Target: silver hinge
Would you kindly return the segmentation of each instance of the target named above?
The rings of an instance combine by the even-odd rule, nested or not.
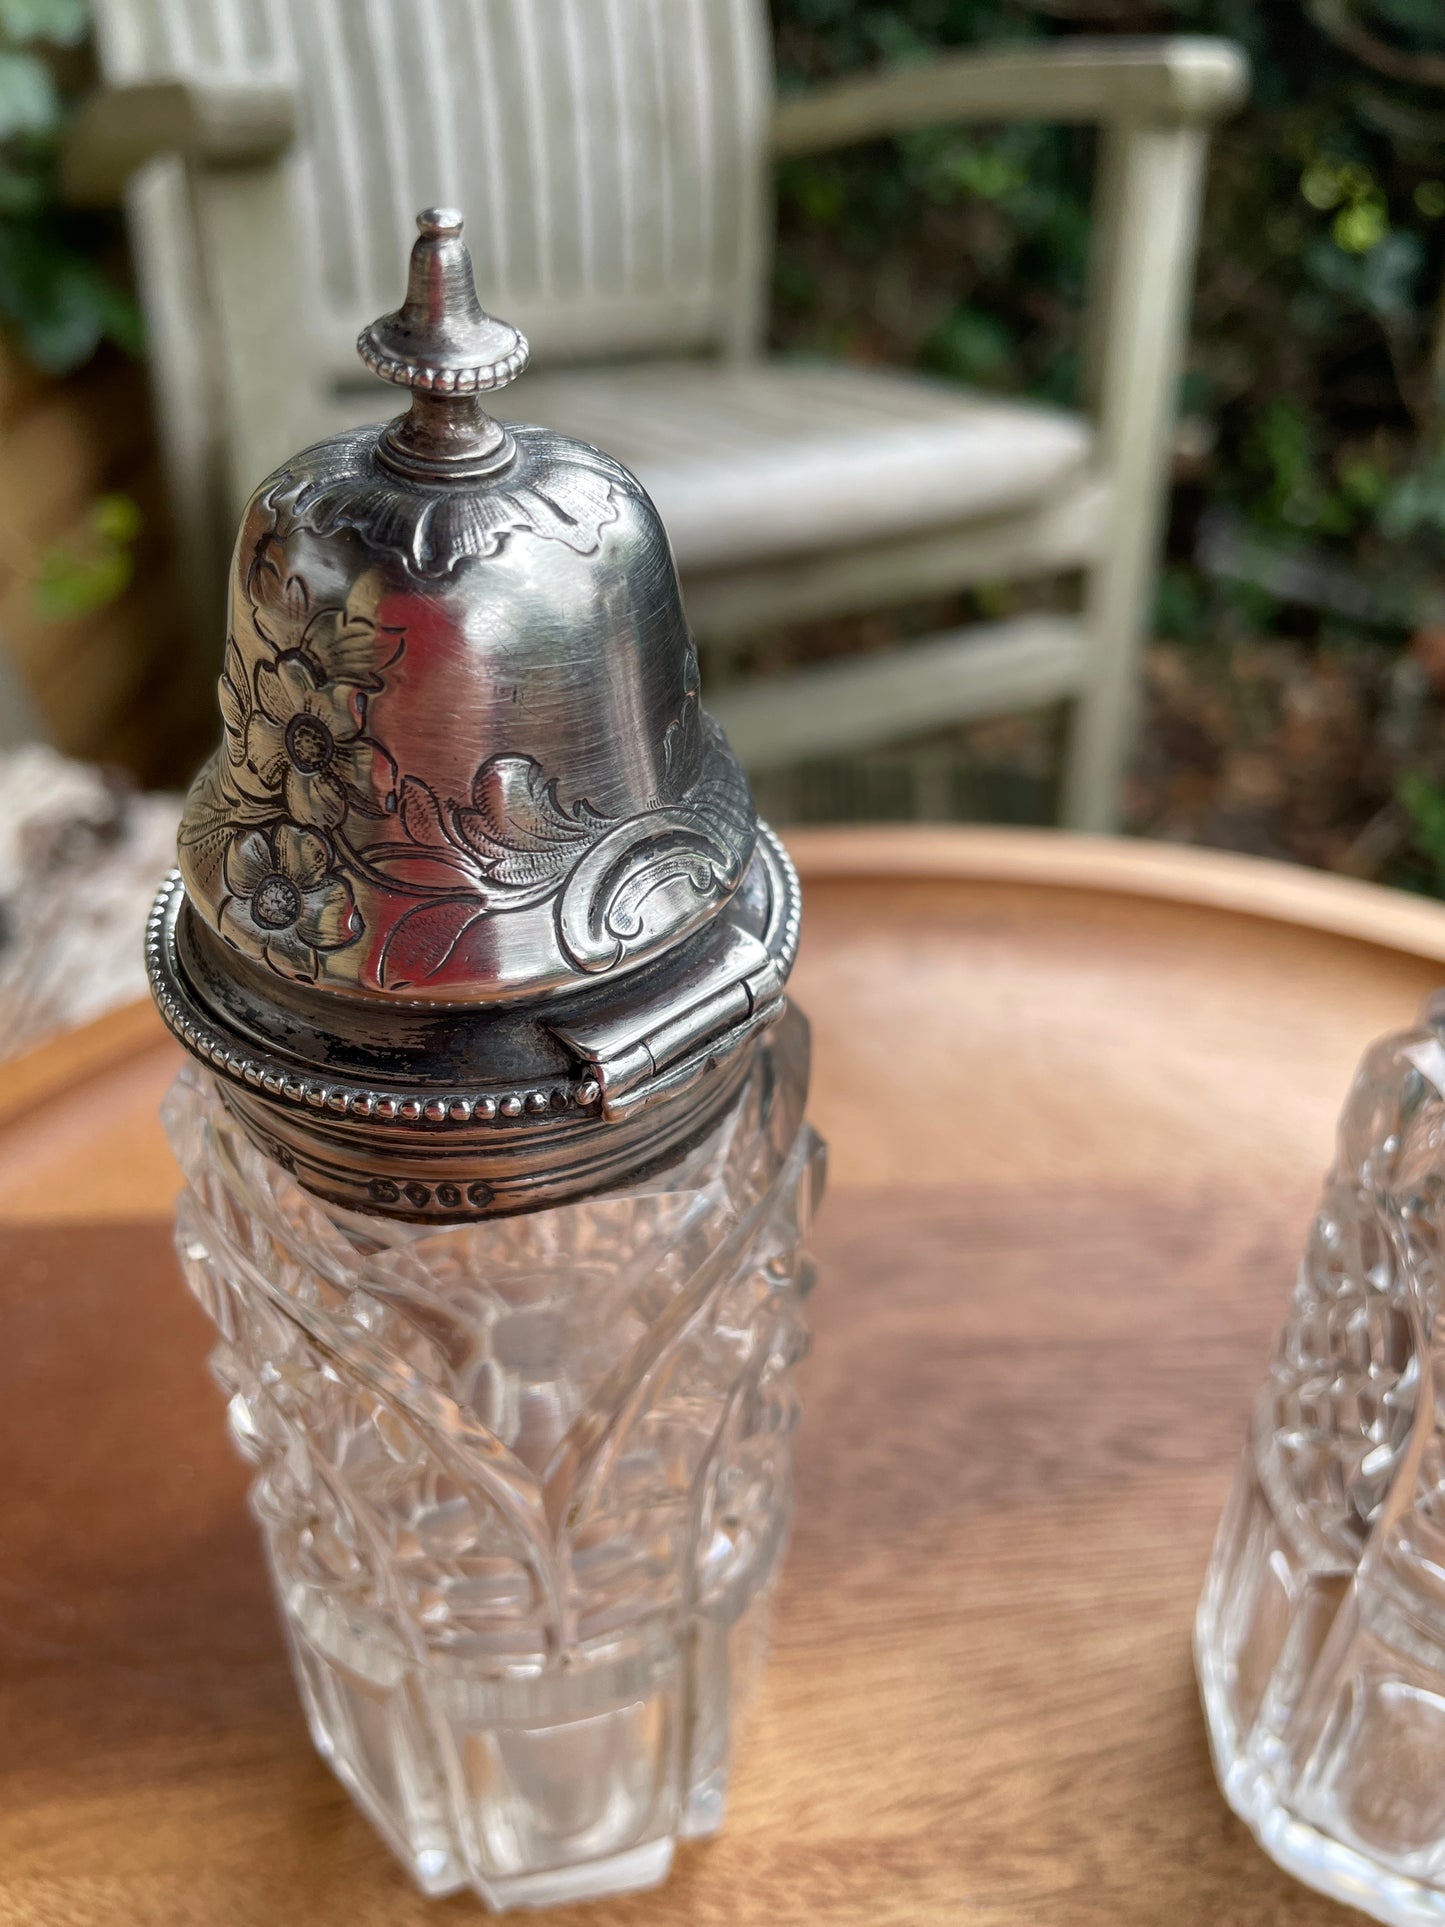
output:
[[[775,1020],[783,1008],[782,981],[776,960],[762,942],[748,933],[729,926],[717,947],[673,985],[665,1002],[595,1015],[589,1020],[551,1026],[559,1040],[589,1064],[601,1088],[601,1114],[610,1121],[627,1117],[662,1095],[674,1093],[710,1069],[718,1056],[729,1054],[752,1032]]]

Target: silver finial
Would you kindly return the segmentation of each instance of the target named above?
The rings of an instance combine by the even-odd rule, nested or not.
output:
[[[528,365],[530,347],[518,329],[486,313],[478,299],[470,253],[462,237],[464,218],[457,209],[440,207],[423,210],[417,217],[419,237],[411,252],[406,298],[400,309],[371,323],[358,337],[358,353],[369,368],[383,379],[405,387],[441,394],[471,394],[498,389],[513,381]]]
[[[529,363],[529,346],[517,328],[486,313],[478,299],[470,254],[462,237],[463,217],[455,208],[424,209],[417,217],[419,236],[411,251],[406,298],[400,309],[373,322],[358,338],[358,353],[380,378],[411,390],[409,413],[390,423],[377,444],[377,459],[394,473],[422,483],[454,484],[475,482],[509,464],[515,452],[511,435],[484,408],[479,396],[509,384]]]

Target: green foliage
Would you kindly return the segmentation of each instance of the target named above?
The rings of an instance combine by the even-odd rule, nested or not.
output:
[[[0,35],[13,47],[40,41],[59,47],[73,47],[83,40],[89,28],[89,8],[86,0],[0,0]]]
[[[140,511],[132,498],[115,492],[98,498],[92,505],[80,539],[55,544],[42,556],[34,592],[36,611],[47,619],[61,620],[86,615],[116,599],[131,582],[133,571],[133,547],[141,527]]]
[[[133,299],[112,268],[118,240],[114,219],[79,214],[62,206],[57,191],[57,158],[69,107],[61,50],[77,47],[89,30],[89,0],[0,0],[0,321],[37,367],[61,375],[82,365],[106,339],[136,353],[142,345],[139,315]],[[140,510],[126,495],[109,494],[94,501],[79,537],[52,545],[35,560],[32,598],[37,614],[55,621],[83,617],[117,598],[130,583]]]
[[[52,222],[42,219],[0,220],[0,320],[14,328],[31,360],[47,372],[64,374],[86,362],[103,339],[112,340],[131,352],[140,352],[142,335],[136,303],[101,262],[88,254],[69,225],[60,233]]]
[[[960,303],[944,318],[923,345],[923,358],[929,366],[962,382],[990,386],[1009,374],[1015,361],[1013,337],[1001,318]]]
[[[1411,865],[1402,880],[1418,884],[1431,895],[1445,896],[1445,789],[1421,773],[1411,772],[1400,777],[1396,789],[1396,798],[1410,825],[1416,865]]]
[[[1243,43],[1254,68],[1250,103],[1213,136],[1191,347],[1181,400],[1200,456],[1180,478],[1157,611],[1160,633],[1197,642],[1280,624],[1325,649],[1341,645],[1341,622],[1323,609],[1280,604],[1264,582],[1205,577],[1193,554],[1202,510],[1225,510],[1260,554],[1274,544],[1362,582],[1409,585],[1388,603],[1398,645],[1410,643],[1409,609],[1445,607],[1445,85],[1445,6],[1435,0],[866,0],[772,0],[782,86],[792,89],[893,59],[922,59],[941,49],[1059,38],[1074,32],[1216,33]],[[795,163],[781,173],[777,329],[784,347],[913,362],[963,382],[1055,400],[1074,400],[1088,236],[1092,143],[1080,129],[936,129],[857,152]],[[1432,768],[1397,792],[1424,872],[1445,895],[1445,795]],[[1348,18],[1351,35],[1332,38],[1333,16]]]
[[[136,304],[111,268],[117,239],[113,220],[63,208],[55,182],[58,153],[68,111],[68,90],[57,78],[57,50],[74,47],[83,39],[89,24],[87,0],[0,0],[0,319],[39,368],[62,374],[85,362],[104,339],[135,352],[142,336]]]
[[[1208,417],[1214,454],[1197,492],[1245,514],[1258,528],[1348,545],[1384,565],[1394,544],[1445,538],[1440,409],[1432,358],[1445,264],[1445,92],[1389,82],[1322,32],[1300,0],[1121,0],[1097,10],[1114,30],[1216,32],[1242,41],[1255,64],[1252,103],[1215,138],[1185,407]],[[859,152],[799,161],[783,171],[778,311],[785,343],[913,360],[959,379],[1059,399],[1075,367],[1089,228],[1090,137],[1076,129],[942,127]],[[1089,23],[1085,8],[1054,0],[774,0],[781,80],[786,89],[890,59],[918,59],[948,47],[1056,38]],[[1436,0],[1352,0],[1351,16],[1397,53],[1445,51],[1445,13]]]

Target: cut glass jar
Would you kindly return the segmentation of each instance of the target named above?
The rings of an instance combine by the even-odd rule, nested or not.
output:
[[[648,1884],[666,1874],[676,1840],[711,1834],[722,1821],[734,1727],[765,1655],[770,1604],[791,1511],[794,1366],[806,1344],[802,1304],[812,1278],[803,1242],[822,1178],[821,1145],[805,1123],[807,1027],[794,1011],[761,1044],[733,1105],[701,1144],[646,1182],[539,1212],[463,1225],[415,1225],[365,1216],[317,1201],[248,1139],[200,1066],[181,1073],[165,1121],[186,1178],[176,1236],[186,1278],[222,1335],[212,1357],[236,1446],[258,1468],[251,1493],[315,1744],[428,1894],[471,1885],[495,1906],[549,1903]]]
[[[152,988],[164,1018],[195,1059],[169,1098],[166,1122],[186,1177],[176,1228],[183,1269],[221,1334],[214,1360],[238,1448],[257,1466],[252,1496],[315,1743],[428,1894],[470,1886],[493,1907],[544,1905],[648,1885],[665,1875],[676,1843],[720,1824],[738,1715],[759,1667],[788,1519],[808,1222],[822,1184],[822,1146],[806,1124],[807,1028],[785,997],[799,931],[798,881],[701,697],[666,534],[636,478],[597,450],[486,413],[479,398],[526,366],[526,342],[480,308],[455,211],[421,215],[404,305],[362,333],[362,358],[413,397],[404,416],[306,449],[261,484],[244,513],[232,568],[220,747],[195,782],[146,940]]]
[[[1196,1624],[1196,1660],[1216,1768],[1225,1795],[1276,1861],[1312,1885],[1397,1927],[1445,1921],[1445,1330],[1440,1324],[1445,1227],[1445,997],[1435,998],[1414,1029],[1382,1040],[1366,1055],[1341,1116],[1337,1154],[1308,1242],[1275,1359],[1256,1405],[1249,1439],[1214,1549]]]

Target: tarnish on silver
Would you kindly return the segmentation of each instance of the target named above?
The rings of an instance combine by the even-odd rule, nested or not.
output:
[[[321,1196],[365,1211],[448,1220],[538,1208],[624,1181],[706,1131],[745,1070],[750,1040],[780,1013],[798,936],[798,883],[777,841],[757,821],[744,775],[700,699],[697,663],[664,530],[637,479],[604,453],[535,426],[497,424],[478,399],[526,367],[525,339],[480,308],[458,213],[421,214],[404,305],[362,333],[361,358],[411,396],[406,415],[314,445],[262,482],[245,510],[232,569],[219,747],[191,787],[178,840],[179,869],[159,893],[147,953],[156,1002],[179,1040],[216,1071],[227,1101],[259,1144]]]

